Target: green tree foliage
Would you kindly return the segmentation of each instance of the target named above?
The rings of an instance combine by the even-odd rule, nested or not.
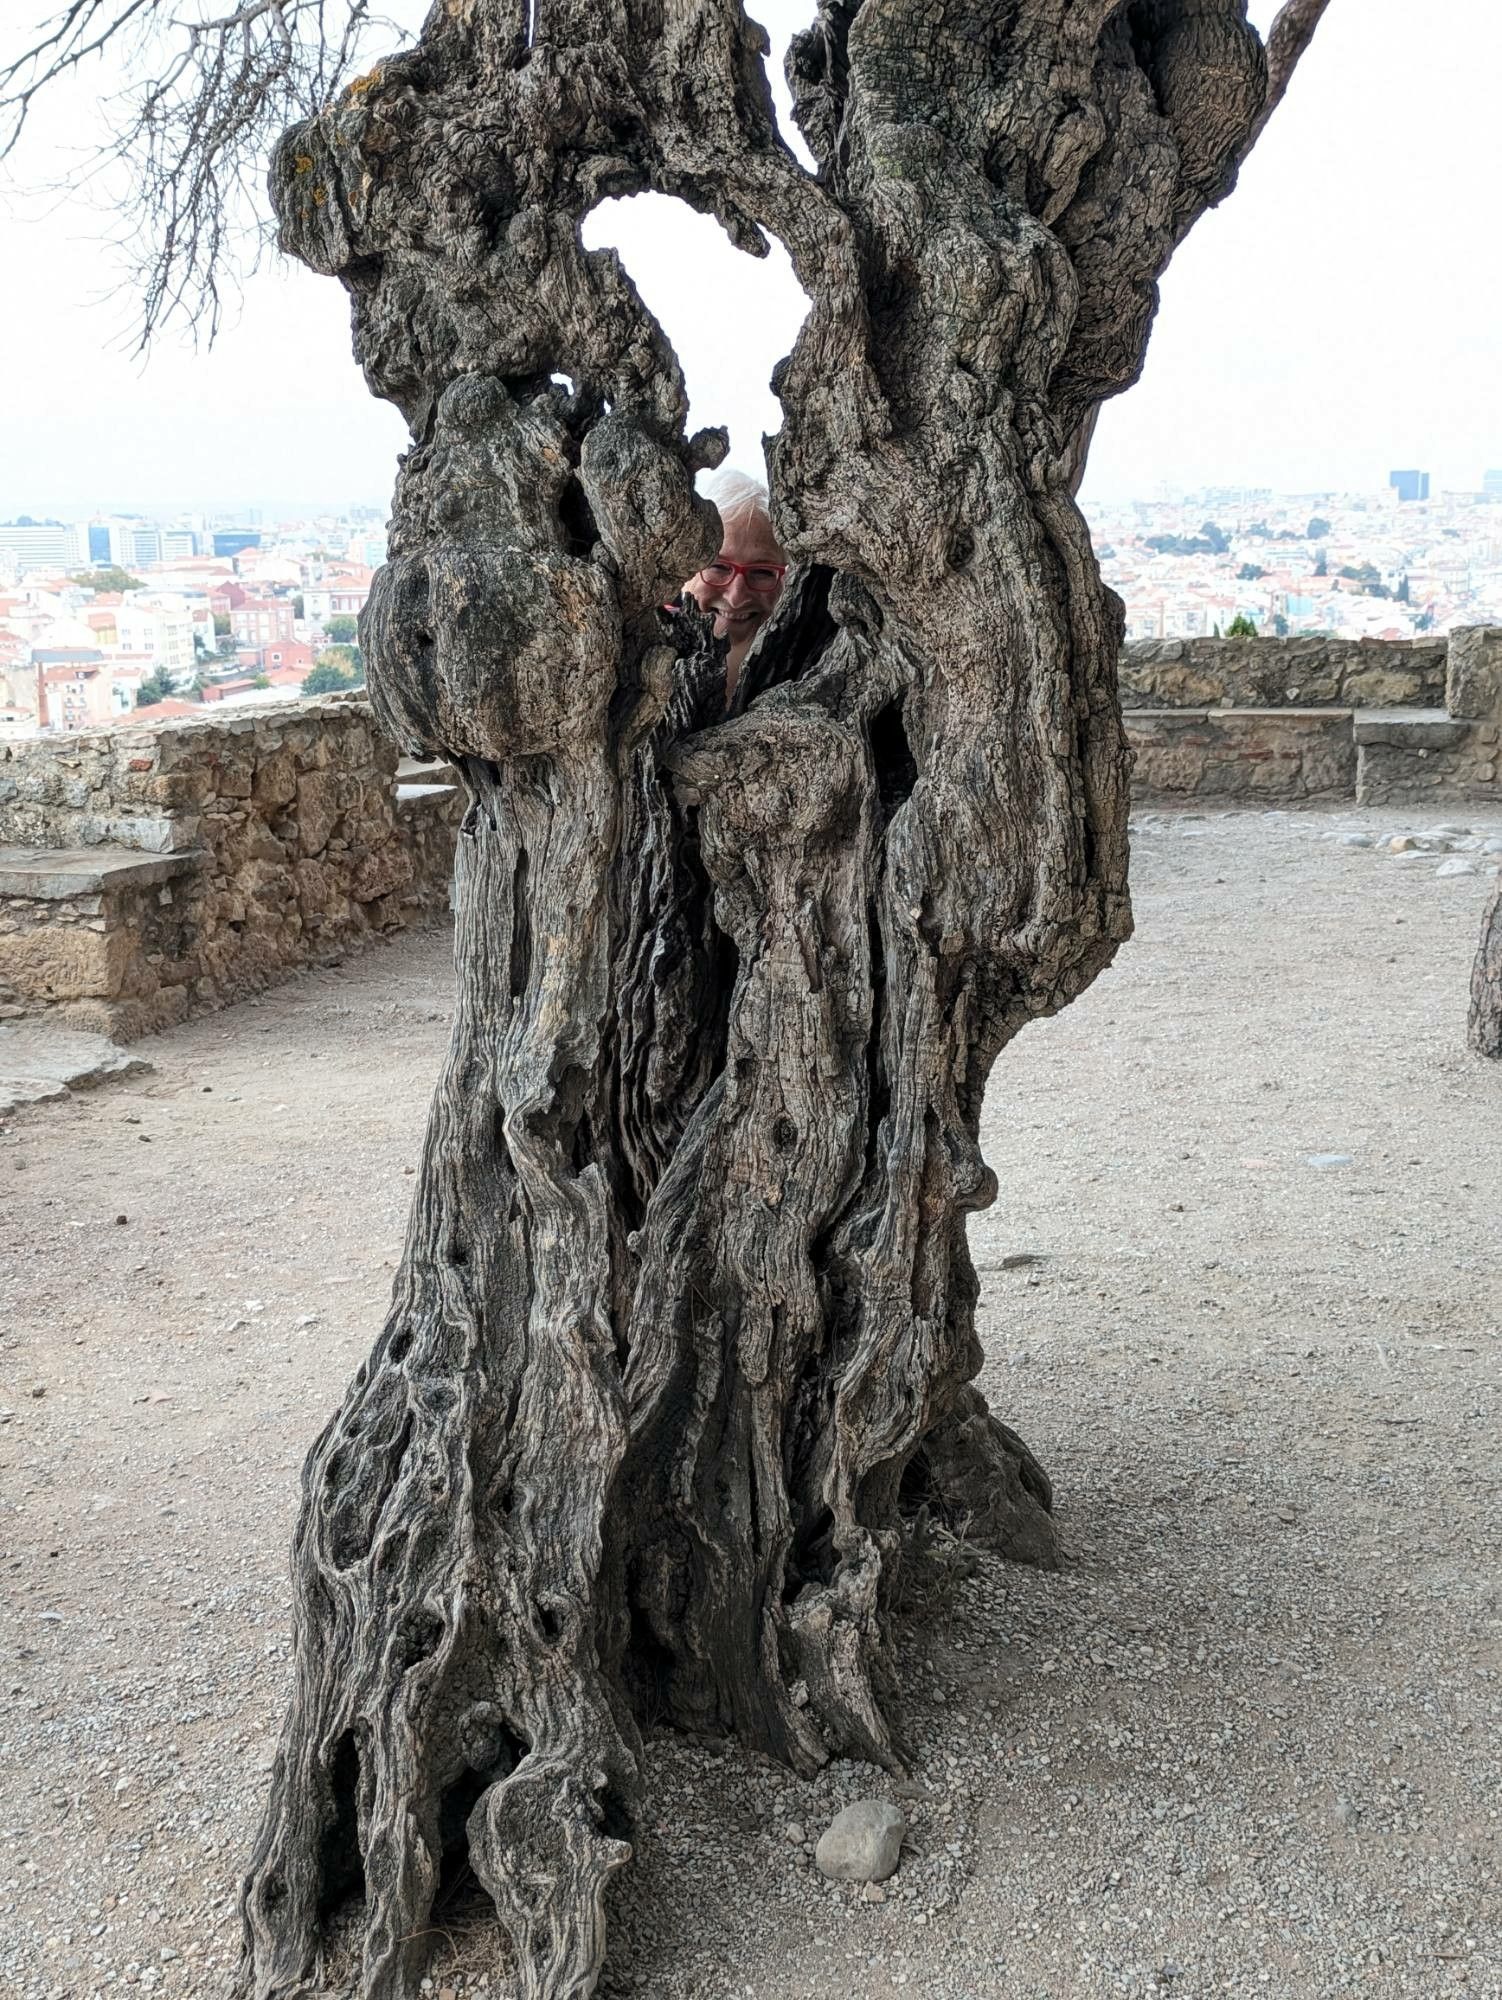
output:
[[[330,651],[323,654],[302,683],[301,692],[304,696],[315,696],[348,690],[360,684],[360,679],[352,669],[345,665]]]
[[[145,707],[170,698],[175,692],[173,685],[163,670],[158,670],[142,679],[136,694],[136,706]]]
[[[226,613],[218,613],[213,615],[213,628],[217,637],[228,637],[232,631],[232,621],[230,615]]]
[[[1225,533],[1213,522],[1206,521],[1197,536],[1158,535],[1146,538],[1145,546],[1158,552],[1179,555],[1213,554],[1222,555],[1229,550],[1229,541]]]
[[[1394,594],[1380,581],[1380,574],[1374,565],[1368,562],[1357,566],[1344,566],[1338,573],[1341,578],[1359,584],[1363,594],[1384,600]]]
[[[1281,638],[1289,636],[1289,626],[1288,619],[1281,613],[1275,613],[1273,620],[1274,635]]]
[[[318,656],[319,662],[333,662],[352,676],[351,685],[363,685],[365,677],[363,657],[357,645],[337,644],[325,648]]]
[[[1227,628],[1226,633],[1227,638],[1254,638],[1258,636],[1257,626],[1253,620],[1244,614],[1238,613]]]
[[[340,645],[353,645],[357,635],[357,622],[354,616],[345,614],[330,616],[326,626],[326,636],[330,641]]]
[[[70,576],[68,581],[77,585],[97,592],[120,593],[142,589],[145,585],[122,568],[111,565]]]
[[[1266,576],[1266,571],[1262,566],[1247,561],[1240,568],[1237,573],[1238,580],[1256,580]]]
[[[1314,540],[1319,540],[1328,536],[1331,531],[1331,525],[1328,520],[1318,516],[1310,518],[1306,531],[1306,538]]]

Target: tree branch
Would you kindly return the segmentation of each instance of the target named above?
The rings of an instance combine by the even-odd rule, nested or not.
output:
[[[122,247],[142,298],[140,345],[175,315],[214,338],[220,320],[224,266],[248,243],[251,264],[269,237],[260,190],[271,139],[289,122],[320,111],[355,66],[360,38],[372,26],[395,33],[394,25],[371,15],[371,0],[246,0],[226,13],[204,3],[200,19],[178,11],[182,0],[70,0],[15,56],[0,62],[0,160],[15,151],[36,97],[93,58],[115,49],[128,57],[128,87],[111,101],[112,123],[97,164],[122,166],[130,176],[132,203]]]
[[[1269,33],[1267,42],[1268,84],[1265,101],[1241,149],[1241,160],[1246,158],[1282,101],[1298,64],[1309,46],[1330,0],[1285,0]]]

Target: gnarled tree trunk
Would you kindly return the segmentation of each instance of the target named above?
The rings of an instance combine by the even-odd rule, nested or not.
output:
[[[1469,1045],[1479,1054],[1493,1058],[1502,1058],[1502,885],[1492,895],[1483,916],[1480,936],[1472,974],[1468,1026]]]
[[[243,1992],[260,2000],[312,1993],[330,1900],[363,1877],[365,1995],[411,1994],[444,1847],[461,1842],[513,1939],[526,1995],[586,1995],[602,1963],[604,1888],[629,1855],[639,1787],[638,1714],[736,1735],[808,1772],[838,1753],[897,1763],[882,1700],[892,1675],[887,1614],[907,1496],[963,1511],[1013,1554],[1052,1561],[1047,1478],[970,1386],[980,1364],[964,1218],[997,1192],[976,1141],[983,1086],[1005,1041],[1082,990],[1127,934],[1127,754],[1114,691],[1120,619],[1071,496],[1098,403],[1136,378],[1165,261],[1191,222],[1224,192],[1320,7],[1296,0],[1268,62],[1238,0],[826,0],[788,65],[817,176],[777,136],[755,28],[729,0],[443,0],[416,50],[382,65],[279,149],[272,180],[286,247],[347,285],[366,379],[410,421],[390,543],[361,631],[376,710],[406,748],[451,757],[471,793],[459,857],[458,1002],[389,1320],[306,1466],[297,1541],[295,1690],[244,1895]],[[720,433],[688,437],[675,357],[612,253],[582,250],[578,224],[602,196],[652,188],[684,198],[756,255],[770,229],[787,245],[812,310],[777,380],[786,420],[770,451],[775,525],[796,569],[730,703],[706,626],[656,609],[717,547],[718,521],[692,480],[725,449]]]

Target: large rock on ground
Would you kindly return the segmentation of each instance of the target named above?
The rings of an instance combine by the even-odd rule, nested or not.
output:
[[[907,1824],[901,1812],[887,1800],[863,1799],[842,1810],[817,1843],[815,1859],[820,1872],[829,1879],[864,1883],[885,1881],[896,1871]]]

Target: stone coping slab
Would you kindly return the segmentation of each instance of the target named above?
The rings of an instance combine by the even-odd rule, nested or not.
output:
[[[199,866],[207,857],[203,850],[156,854],[120,847],[98,846],[78,849],[0,848],[0,894],[49,901],[102,894],[116,888],[153,886]]]
[[[27,1023],[0,1027],[0,1117],[22,1106],[64,1097],[73,1091],[92,1088],[113,1079],[148,1073],[153,1067],[147,1060],[129,1054],[102,1035],[60,1030],[48,1025]]]
[[[1347,707],[1242,707],[1188,708],[1172,707],[1137,707],[1123,710],[1123,722],[1129,727],[1136,723],[1155,723],[1212,724],[1234,727],[1244,723],[1262,726],[1295,727],[1304,722],[1326,724],[1336,721],[1351,721],[1357,712]],[[1374,711],[1380,714],[1392,714],[1396,711]]]
[[[1389,744],[1406,748],[1448,748],[1463,742],[1472,726],[1467,719],[1452,717],[1446,709],[1415,709],[1364,709],[1355,711],[1354,724],[1356,740],[1363,744]]]
[[[431,807],[453,799],[458,791],[457,785],[450,783],[437,783],[403,782],[395,786],[395,799],[399,805],[423,805]]]

